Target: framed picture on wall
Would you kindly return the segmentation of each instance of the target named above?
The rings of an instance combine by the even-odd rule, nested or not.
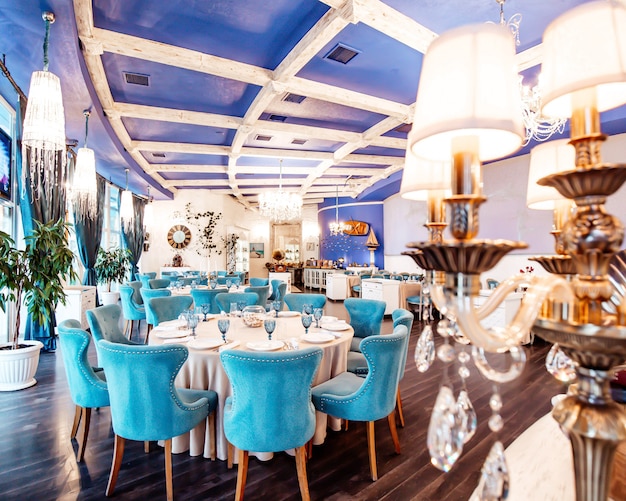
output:
[[[250,258],[252,259],[259,258],[259,259],[264,257],[264,243],[250,243]]]
[[[306,250],[310,252],[311,251],[315,251],[315,243],[313,242],[308,242],[306,245]]]

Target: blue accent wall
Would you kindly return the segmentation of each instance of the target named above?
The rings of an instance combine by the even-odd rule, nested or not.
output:
[[[327,210],[318,211],[318,222],[321,229],[320,259],[335,261],[342,257],[346,260],[344,266],[355,263],[359,265],[370,264],[370,252],[365,245],[368,236],[350,236],[346,235],[330,236],[329,224],[335,221],[335,199],[327,200],[319,208],[329,207]],[[361,205],[350,198],[339,198],[339,221],[356,220],[368,223],[373,230],[380,245],[374,253],[376,267],[383,269],[384,265],[384,221],[383,214],[384,206],[382,202],[370,205]]]

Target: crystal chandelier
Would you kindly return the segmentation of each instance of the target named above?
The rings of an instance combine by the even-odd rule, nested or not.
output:
[[[97,180],[94,151],[87,147],[89,113],[86,109],[83,113],[85,117],[85,138],[84,147],[80,148],[77,153],[76,164],[71,190],[71,198],[74,206],[74,210],[86,216],[90,219],[94,219],[97,213]]]
[[[279,187],[278,191],[264,192],[259,195],[259,211],[261,215],[277,223],[285,223],[301,219],[303,200],[298,194],[290,192],[283,191],[282,186],[282,160],[281,158],[279,170]]]
[[[128,188],[128,174],[129,170],[127,167],[125,170],[126,184],[126,189],[122,191],[121,195],[120,204],[120,218],[123,225],[127,225],[129,226],[133,224],[135,216],[134,211],[133,200],[133,196],[132,192]]]
[[[23,185],[26,186],[26,173],[29,173],[29,183],[35,197],[39,198],[42,189],[46,200],[51,200],[54,196],[57,186],[65,183],[66,149],[64,110],[60,82],[59,78],[48,70],[49,63],[48,53],[50,26],[55,20],[54,14],[50,12],[44,12],[42,17],[45,22],[46,28],[43,47],[44,51],[43,58],[44,66],[43,71],[34,71],[31,77],[28,100],[24,119],[22,137],[23,175]]]
[[[513,380],[522,372],[526,357],[521,345],[531,332],[557,345],[573,362],[577,378],[577,392],[556,404],[552,414],[571,440],[578,501],[605,500],[614,452],[618,444],[626,439],[626,413],[612,401],[609,388],[613,368],[626,360],[626,329],[623,318],[605,311],[602,306],[614,292],[607,274],[611,258],[620,248],[625,231],[621,223],[605,211],[604,203],[626,180],[626,164],[603,164],[599,147],[606,137],[601,133],[599,113],[626,104],[626,40],[619,29],[626,24],[626,7],[620,2],[594,1],[580,5],[551,22],[544,35],[544,88],[542,113],[564,119],[571,118],[571,143],[575,150],[575,160],[566,170],[544,176],[537,183],[555,188],[562,197],[575,201],[577,209],[562,228],[563,251],[575,265],[571,282],[557,275],[528,277],[525,273],[504,280],[481,306],[474,306],[480,290],[480,275],[495,266],[509,251],[527,247],[523,242],[477,239],[479,207],[485,200],[482,191],[482,161],[505,157],[520,148],[526,136],[519,112],[520,96],[515,68],[515,50],[508,30],[499,25],[469,25],[444,33],[430,45],[424,59],[409,146],[414,155],[432,160],[452,160],[451,195],[444,199],[450,211],[451,240],[414,242],[407,253],[424,269],[437,271],[426,286],[442,317],[436,330],[445,340],[436,350],[431,336],[418,339],[415,359],[420,371],[426,370],[436,355],[446,365],[458,360],[461,389],[456,399],[450,379],[445,375],[432,412],[427,441],[432,465],[449,472],[475,429],[475,413],[464,385],[471,359],[480,373],[494,383],[488,426],[495,434],[503,427],[499,384]],[[504,499],[510,484],[503,445],[496,439],[484,463],[478,495],[482,499]],[[481,322],[518,286],[530,283],[517,314],[508,324],[488,327]],[[510,358],[507,369],[495,368],[486,355]]]
[[[345,233],[343,232],[351,227],[345,223],[339,221],[338,210],[339,206],[338,199],[338,184],[336,187],[336,193],[335,216],[335,221],[329,224],[329,232],[331,236],[335,236]]]

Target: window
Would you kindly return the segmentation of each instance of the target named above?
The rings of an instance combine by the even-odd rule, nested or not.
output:
[[[122,246],[120,219],[119,216],[119,205],[120,191],[117,187],[107,184],[105,194],[103,231],[101,245],[102,249],[108,249]]]

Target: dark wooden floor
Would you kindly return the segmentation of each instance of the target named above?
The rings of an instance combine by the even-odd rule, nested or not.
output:
[[[478,430],[452,471],[445,474],[431,466],[426,448],[426,436],[430,414],[441,379],[441,365],[438,361],[426,374],[418,373],[412,360],[416,341],[422,326],[415,323],[411,337],[410,356],[401,388],[407,425],[399,431],[403,454],[395,455],[385,420],[376,423],[379,480],[373,483],[369,477],[366,434],[363,423],[351,423],[349,431],[330,432],[324,445],[315,447],[308,468],[311,497],[316,500],[467,500],[477,484],[480,467],[494,439],[488,430],[486,421],[490,414],[487,403],[491,392],[491,384],[480,377],[473,366],[468,385],[479,419]],[[108,407],[92,414],[89,442],[83,464],[76,463],[77,443],[68,439],[74,408],[69,396],[61,354],[42,354],[35,387],[17,392],[0,394],[0,500],[103,500],[113,449],[113,438]],[[529,363],[522,377],[502,388],[505,427],[499,436],[506,446],[531,424],[550,410],[550,396],[563,391],[563,387],[546,372],[543,365],[549,346],[538,339],[534,345],[527,348]],[[212,461],[182,453],[174,456],[174,494],[178,500],[230,499],[234,497],[236,469],[228,470],[222,461]],[[123,500],[166,499],[162,449],[153,442],[149,454],[144,454],[142,443],[128,442],[114,497]],[[294,458],[282,453],[263,463],[251,457],[246,492],[246,500],[299,500]],[[341,302],[327,304],[327,313],[345,318],[345,310]],[[390,321],[385,319],[384,333],[391,330]],[[454,381],[458,392],[458,377]]]

